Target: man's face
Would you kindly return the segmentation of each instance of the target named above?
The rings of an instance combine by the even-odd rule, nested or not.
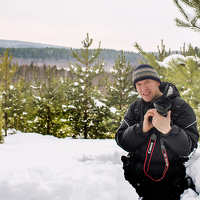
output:
[[[139,81],[135,84],[136,86],[136,88],[139,94],[143,100],[147,102],[151,102],[155,101],[158,97],[162,95],[162,94],[159,89],[160,82],[150,79],[144,79],[146,80]]]

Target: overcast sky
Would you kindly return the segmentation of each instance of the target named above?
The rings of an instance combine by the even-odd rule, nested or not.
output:
[[[92,49],[98,47],[99,41],[101,41],[101,48],[138,52],[133,45],[136,41],[146,51],[157,51],[157,46],[161,44],[161,39],[163,39],[167,50],[179,50],[185,41],[186,47],[190,43],[194,46],[200,47],[200,31],[199,33],[189,29],[177,27],[174,20],[176,17],[183,18],[178,9],[173,2],[173,0],[85,0],[0,0],[0,39],[16,40],[71,47],[78,48],[82,47],[81,41],[85,39],[88,32],[93,41]]]

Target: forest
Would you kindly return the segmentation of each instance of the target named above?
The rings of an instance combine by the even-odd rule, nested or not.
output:
[[[9,48],[9,53],[11,53],[13,57],[13,61],[18,61],[19,65],[31,64],[29,63],[33,62],[34,65],[41,66],[45,65],[43,64],[50,65],[55,65],[59,68],[65,68],[68,66],[68,62],[72,62],[76,60],[71,56],[71,50],[66,48],[54,48],[46,47],[44,48]],[[99,54],[99,59],[104,59],[105,64],[103,68],[110,68],[115,64],[115,60],[118,56],[120,53],[120,51],[109,49],[102,49],[102,51],[100,55]],[[137,65],[138,60],[143,59],[142,55],[139,53],[124,51],[124,54],[128,60],[130,60],[131,65]],[[4,55],[3,54],[6,50],[6,48],[2,47],[0,47],[0,55]],[[81,49],[77,49],[79,53],[80,51],[81,53]]]

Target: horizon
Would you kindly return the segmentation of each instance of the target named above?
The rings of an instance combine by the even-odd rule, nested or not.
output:
[[[46,48],[46,46],[50,46],[51,47],[52,45],[52,48],[62,48],[71,49],[69,48],[76,49],[81,49],[82,47],[77,48],[66,46],[60,46],[51,44],[39,43],[27,41],[13,40],[4,39],[0,39],[0,41],[5,41],[21,43],[25,43],[29,44],[27,43],[33,44],[45,46],[45,47],[43,48]],[[103,49],[107,50],[122,51],[120,50],[108,48],[100,48]],[[123,50],[123,52],[139,53],[140,53],[139,51],[137,52],[127,50]],[[10,46],[12,47],[1,47],[4,48],[27,48],[25,47],[16,47]],[[147,51],[147,53],[157,53],[158,51],[158,50],[153,52],[151,51]],[[178,52],[181,50],[171,50],[171,52],[179,51]],[[44,47],[31,47],[34,48],[42,48]],[[93,49],[92,47],[91,49]]]

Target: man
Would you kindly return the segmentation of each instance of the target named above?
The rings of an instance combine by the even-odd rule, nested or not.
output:
[[[132,77],[133,83],[141,98],[141,100],[134,101],[130,106],[116,134],[115,138],[118,145],[126,151],[129,152],[129,157],[122,156],[123,166],[126,180],[128,180],[136,190],[139,196],[144,200],[179,200],[181,195],[186,187],[185,176],[185,168],[184,163],[187,159],[188,155],[197,147],[199,136],[195,114],[191,107],[181,98],[178,90],[173,84],[165,82],[161,82],[160,78],[155,69],[151,65],[143,64],[137,67],[134,72]],[[166,115],[164,115],[155,108],[156,102],[160,101],[162,106],[164,100],[169,100],[170,108]],[[174,112],[177,106],[179,111]],[[164,102],[164,107],[166,106]]]

